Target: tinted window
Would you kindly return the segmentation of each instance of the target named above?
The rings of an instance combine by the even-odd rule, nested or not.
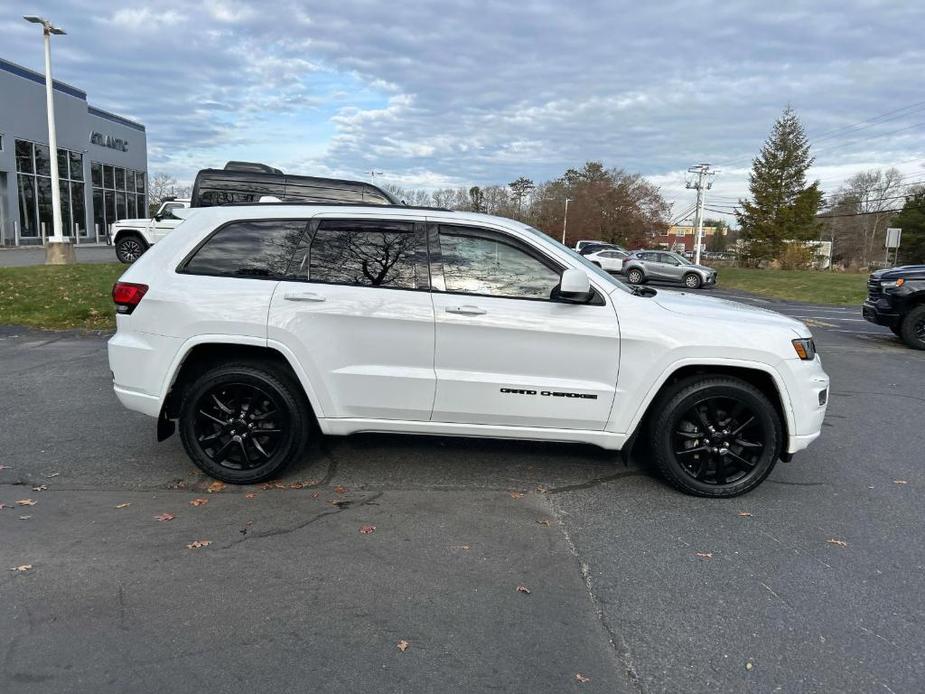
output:
[[[257,202],[260,196],[256,193],[232,191],[228,190],[209,190],[201,193],[200,198],[200,206],[216,206],[237,203],[244,203]],[[269,194],[271,193],[262,193],[259,195]]]
[[[179,219],[173,212],[173,210],[185,207],[181,204],[165,204],[161,212],[161,219],[163,220],[168,219],[172,220]]]
[[[293,252],[299,243],[306,225],[305,220],[248,220],[228,224],[210,237],[187,263],[183,271],[193,274],[225,276],[278,278],[284,275]]]
[[[408,289],[427,288],[425,283],[417,280],[426,269],[426,259],[415,237],[413,223],[400,222],[342,220],[327,220],[321,222],[313,237],[296,252],[290,271],[290,278],[323,283]]]
[[[442,226],[439,235],[446,291],[514,298],[550,299],[552,290],[559,284],[559,273],[525,251],[493,237]]]

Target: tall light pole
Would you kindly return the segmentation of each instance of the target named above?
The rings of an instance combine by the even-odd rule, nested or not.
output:
[[[63,264],[76,262],[74,250],[70,243],[64,237],[62,227],[61,206],[54,105],[53,81],[51,61],[51,35],[64,35],[66,31],[53,25],[49,20],[36,16],[24,16],[25,21],[42,25],[43,29],[46,91],[46,102],[48,125],[48,138],[51,172],[53,233],[46,245],[46,264]]]
[[[563,223],[562,238],[562,244],[565,245],[566,243],[566,233],[567,223],[568,205],[572,200],[566,197],[565,202],[565,207]]]
[[[688,169],[690,173],[698,174],[697,182],[687,184],[686,188],[693,188],[697,190],[697,197],[695,223],[696,228],[695,245],[695,255],[694,262],[699,265],[700,260],[703,230],[703,218],[704,198],[705,190],[712,188],[712,181],[705,182],[706,177],[715,175],[715,172],[710,170],[710,164],[699,164]]]

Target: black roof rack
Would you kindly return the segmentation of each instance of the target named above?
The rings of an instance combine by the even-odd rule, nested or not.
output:
[[[223,170],[230,171],[242,171],[260,173],[264,173],[280,175],[284,175],[280,169],[264,164],[256,162],[232,161],[228,161],[225,165]]]

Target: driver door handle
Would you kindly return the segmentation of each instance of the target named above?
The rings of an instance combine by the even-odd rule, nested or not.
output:
[[[283,295],[284,300],[298,302],[322,302],[326,300],[326,297],[313,292],[307,292],[305,293],[292,293]]]
[[[456,306],[446,307],[445,312],[466,315],[482,315],[487,313],[486,310],[474,305],[464,305],[462,306]]]

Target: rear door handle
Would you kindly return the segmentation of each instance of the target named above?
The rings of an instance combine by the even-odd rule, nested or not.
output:
[[[467,315],[478,315],[487,314],[486,310],[476,306],[470,305],[465,305],[461,306],[456,306],[446,307],[446,312]]]
[[[326,300],[326,297],[316,293],[310,292],[305,293],[285,294],[283,298],[288,301],[303,302],[322,302]]]

